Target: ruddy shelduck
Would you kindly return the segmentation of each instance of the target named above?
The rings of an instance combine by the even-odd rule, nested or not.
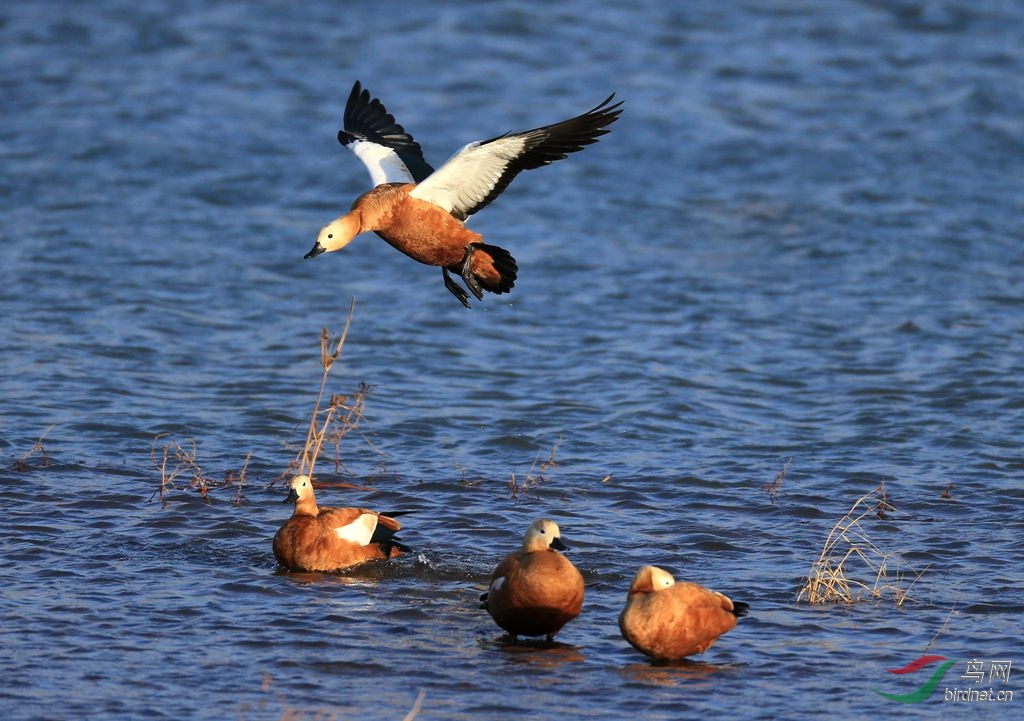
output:
[[[578,569],[559,551],[568,549],[561,541],[559,527],[553,520],[541,519],[531,524],[525,535],[521,550],[509,554],[494,570],[488,591],[481,596],[481,607],[487,609],[494,621],[514,639],[518,636],[545,636],[549,643],[564,625],[579,615],[584,597],[584,580]]]
[[[512,290],[519,268],[509,251],[483,242],[483,236],[464,227],[467,219],[493,201],[521,171],[550,164],[597,141],[620,116],[622,102],[611,104],[614,94],[588,112],[567,120],[520,133],[507,133],[487,140],[468,143],[436,171],[425,161],[419,144],[399,125],[385,107],[356,81],[347,100],[339,141],[365,164],[375,187],[357,198],[349,212],[323,227],[305,259],[346,247],[359,233],[372,231],[398,250],[423,264],[441,267],[445,286],[468,308],[470,296],[449,276],[449,271],[458,273],[476,298],[482,301],[484,289],[497,295]]]
[[[294,503],[294,513],[273,537],[273,552],[279,564],[290,571],[326,572],[340,570],[374,559],[389,559],[411,551],[394,536],[401,526],[394,518],[367,509],[318,507],[311,479],[306,475],[297,475],[291,480],[289,493],[285,501]]]
[[[727,596],[694,583],[676,582],[670,573],[660,568],[647,565],[638,571],[630,588],[625,606],[619,617],[619,625],[622,635],[634,648],[656,660],[677,660],[706,651],[722,635],[737,626],[737,618],[746,614],[749,604],[733,601]]]

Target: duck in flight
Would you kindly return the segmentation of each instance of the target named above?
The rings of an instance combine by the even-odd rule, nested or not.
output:
[[[445,286],[465,307],[470,307],[468,293],[454,281],[449,272],[458,273],[471,293],[480,301],[484,290],[498,294],[511,291],[519,267],[506,249],[483,242],[483,236],[465,227],[465,220],[492,202],[520,172],[550,164],[597,141],[622,112],[622,101],[612,104],[614,93],[587,113],[557,123],[518,133],[509,133],[465,145],[436,171],[426,162],[419,144],[357,80],[345,106],[343,129],[337,134],[341,144],[352,151],[368,168],[374,187],[356,199],[350,211],[322,228],[312,249],[305,255],[306,259],[343,248],[359,233],[373,231],[396,249],[424,264],[441,267]]]

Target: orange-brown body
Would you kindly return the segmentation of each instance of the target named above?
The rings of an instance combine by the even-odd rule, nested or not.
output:
[[[640,570],[629,592],[625,607],[619,617],[619,625],[622,635],[634,648],[655,659],[674,660],[705,652],[723,634],[737,626],[737,615],[745,612],[746,604],[734,604],[727,596],[693,583],[675,583],[665,571],[648,566]],[[664,574],[670,585],[657,584],[652,578],[651,570]]]
[[[458,270],[465,258],[469,244],[482,244],[483,236],[466,228],[461,221],[435,204],[409,196],[415,184],[388,183],[377,186],[356,199],[350,212],[335,222],[344,227],[350,217],[351,223],[345,234],[351,233],[351,237],[363,232],[373,231],[396,249],[423,264]],[[485,246],[472,254],[470,270],[483,287],[494,292],[504,292],[511,288],[515,273],[503,281],[503,273],[495,265],[495,260]]]
[[[497,566],[492,578],[505,577],[500,589],[492,588],[488,593],[488,609],[496,624],[513,636],[534,636],[545,635],[550,640],[570,621],[580,615],[584,594],[584,582],[581,574],[570,561],[557,551],[546,550],[529,553],[517,552],[509,555]]]
[[[290,571],[316,571],[323,572],[339,570],[370,560],[393,558],[402,555],[403,546],[391,537],[401,526],[395,519],[367,509],[318,507],[308,477],[299,476],[293,481],[292,494],[296,495],[294,513],[275,535],[273,541],[273,552],[279,564]],[[296,491],[296,481],[305,483],[306,487]],[[357,534],[366,537],[361,541],[356,538]]]
[[[564,625],[580,614],[584,595],[584,581],[582,575],[570,561],[555,549],[566,550],[560,539],[558,526],[553,521],[541,519],[534,522],[527,531],[521,550],[511,553],[500,562],[492,574],[489,590],[484,596],[484,605],[497,625],[513,636],[532,636],[545,635],[550,642]]]

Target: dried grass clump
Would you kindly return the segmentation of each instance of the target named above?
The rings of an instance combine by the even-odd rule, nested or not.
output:
[[[898,607],[908,600],[910,590],[923,573],[910,572],[915,578],[909,585],[905,586],[907,573],[899,569],[900,555],[881,550],[869,537],[862,522],[869,517],[887,518],[886,512],[895,510],[883,485],[857,499],[846,514],[835,524],[829,533],[818,559],[812,566],[805,582],[797,595],[797,602],[805,601],[809,604],[842,603],[851,604],[864,600],[881,600],[890,596]]]
[[[353,301],[341,338],[334,341],[326,328],[322,330],[320,338],[323,373],[303,447],[285,471],[271,483],[296,474],[312,475],[316,460],[324,446],[334,446],[335,468],[340,469],[341,442],[347,434],[358,429],[363,416],[366,399],[373,387],[362,383],[354,395],[331,394],[327,399],[326,407],[322,409],[329,371],[340,357],[351,322],[355,306]],[[150,455],[152,463],[160,472],[160,485],[153,495],[159,497],[162,504],[166,505],[172,491],[193,491],[209,502],[211,492],[229,488],[235,489],[234,504],[242,503],[246,472],[253,453],[248,453],[240,471],[227,471],[222,479],[216,479],[205,473],[198,460],[195,440],[180,442],[163,433],[154,438]],[[338,483],[332,485],[359,488],[351,484]],[[40,442],[36,445],[46,456]],[[372,443],[364,436],[364,440],[372,447]]]
[[[165,434],[159,434],[154,439],[150,455],[151,461],[161,472],[161,483],[154,496],[158,495],[162,505],[167,505],[169,495],[172,491],[187,490],[198,492],[203,499],[210,503],[210,495],[214,490],[234,489],[235,493],[233,503],[239,506],[244,499],[243,493],[247,468],[252,456],[251,452],[247,453],[240,471],[228,470],[220,481],[206,475],[198,462],[195,440],[188,439],[184,445]],[[162,446],[158,445],[162,439],[167,439]]]

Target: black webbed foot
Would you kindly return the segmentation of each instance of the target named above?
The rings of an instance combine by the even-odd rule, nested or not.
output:
[[[466,254],[462,266],[460,274],[469,289],[478,300],[483,300],[483,290],[480,284],[474,276],[471,269],[472,259],[474,253],[476,249],[476,245],[471,243],[466,248]]]
[[[444,280],[445,287],[467,308],[471,308],[468,298],[468,294],[452,279],[446,267],[442,267],[442,271]]]

